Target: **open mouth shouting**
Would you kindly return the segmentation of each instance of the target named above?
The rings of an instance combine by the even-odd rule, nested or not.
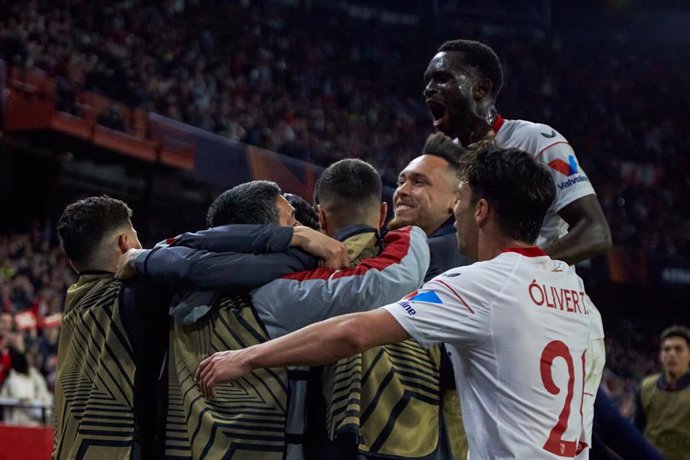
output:
[[[426,102],[427,106],[428,106],[433,118],[433,126],[438,130],[445,132],[448,127],[449,123],[449,114],[446,105],[442,102],[435,99],[427,99]]]

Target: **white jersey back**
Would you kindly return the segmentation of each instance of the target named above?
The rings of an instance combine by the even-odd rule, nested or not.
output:
[[[537,242],[538,246],[543,247],[565,235],[568,229],[566,222],[557,214],[560,210],[577,199],[587,195],[596,194],[585,173],[580,166],[573,150],[569,143],[563,136],[548,125],[521,120],[507,120],[499,118],[494,128],[496,132],[495,139],[497,145],[506,148],[517,148],[531,154],[538,161],[547,165],[556,185],[556,197],[553,204],[548,210]]]
[[[455,377],[461,400],[463,418],[470,448],[470,459],[548,459],[573,458],[586,444],[588,432],[586,409],[592,410],[593,398],[584,398],[586,355],[592,329],[590,311],[592,305],[584,290],[582,281],[568,264],[552,260],[537,248],[505,252],[491,260],[453,269],[433,279],[403,300],[385,307],[414,339],[426,346],[441,342],[445,343],[455,367]]]

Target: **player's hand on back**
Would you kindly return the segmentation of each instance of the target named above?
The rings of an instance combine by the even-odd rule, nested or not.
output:
[[[346,248],[344,244],[322,233],[305,226],[298,226],[294,228],[293,241],[293,246],[299,247],[306,252],[324,260],[324,266],[336,270],[348,267],[350,262]]]
[[[146,251],[143,249],[135,249],[133,248],[128,250],[120,256],[116,269],[115,278],[125,280],[123,279],[128,279],[137,274],[136,270],[135,261],[137,257],[141,252]]]
[[[229,350],[227,351],[217,352],[202,361],[197,368],[195,379],[199,385],[202,393],[207,400],[215,397],[215,386],[220,383],[231,381],[249,374],[252,370],[247,366],[243,365],[240,360],[240,355],[242,350]]]

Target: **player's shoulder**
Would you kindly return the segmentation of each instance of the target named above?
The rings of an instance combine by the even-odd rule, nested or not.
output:
[[[655,374],[644,377],[641,383],[640,387],[642,391],[646,391],[652,388],[657,385],[658,380],[661,378],[661,373],[656,373],[658,374]]]
[[[469,282],[476,281],[480,284],[484,285],[488,284],[493,280],[498,280],[505,279],[505,273],[511,271],[516,262],[510,258],[505,258],[500,255],[492,259],[478,262],[467,265],[450,269],[436,277],[440,279],[452,282],[456,280],[460,281],[465,285]]]
[[[542,138],[546,140],[546,142],[566,141],[565,137],[559,132],[549,125],[542,123],[537,123],[525,120],[505,120],[499,132],[506,131],[517,137],[519,136],[533,138]]]
[[[496,141],[502,146],[519,148],[535,155],[540,153],[544,149],[550,146],[560,145],[569,146],[567,139],[560,133],[550,126],[542,123],[536,123],[524,120],[505,120],[500,129],[496,135]]]

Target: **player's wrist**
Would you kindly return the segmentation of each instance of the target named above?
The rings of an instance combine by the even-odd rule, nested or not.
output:
[[[244,375],[248,374],[252,372],[256,369],[267,367],[266,364],[262,365],[262,356],[259,344],[250,347],[243,349],[239,357],[239,365],[242,370]]]
[[[310,228],[305,226],[296,226],[292,228],[293,234],[291,241],[290,246],[304,248],[307,243],[308,243],[309,239],[308,235]]]

